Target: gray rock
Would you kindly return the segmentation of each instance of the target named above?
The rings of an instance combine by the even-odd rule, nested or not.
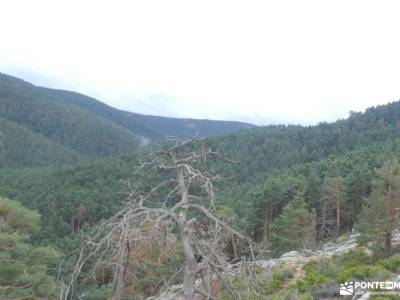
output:
[[[393,244],[399,244],[400,242],[400,231],[396,229],[396,230],[393,231],[392,236],[392,240]]]
[[[271,268],[276,266],[277,264],[277,260],[275,259],[270,259],[266,260],[260,260],[256,262],[257,266],[261,267],[262,269],[267,270]]]
[[[310,257],[314,255],[314,252],[311,250],[303,250],[303,253],[305,257]]]
[[[320,256],[324,255],[324,251],[320,250],[315,250],[317,251],[313,251],[313,256]]]
[[[301,254],[297,251],[292,251],[285,253],[283,255],[282,254],[280,258],[283,259],[297,257],[301,256]]]
[[[181,300],[182,298],[183,297],[178,294],[181,294],[183,289],[183,285],[181,284],[177,285],[174,285],[169,287],[167,291],[162,292],[159,296],[153,296],[146,299],[147,300]]]

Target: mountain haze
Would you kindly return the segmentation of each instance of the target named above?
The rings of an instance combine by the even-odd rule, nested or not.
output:
[[[7,167],[22,167],[69,163],[84,159],[90,159],[114,155],[137,152],[150,143],[157,144],[165,141],[171,136],[179,138],[189,138],[198,133],[202,136],[211,136],[229,133],[253,126],[247,123],[219,121],[182,119],[148,116],[118,110],[87,96],[74,92],[37,87],[20,79],[0,73],[0,115],[2,127],[0,127],[0,140],[2,147],[0,158],[0,166]]]
[[[119,125],[138,135],[145,137],[152,140],[163,141],[170,137],[174,137],[182,139],[191,138],[197,134],[203,137],[208,137],[222,135],[236,132],[242,129],[256,127],[249,123],[230,121],[221,121],[184,118],[173,118],[139,114],[116,109],[93,98],[74,92],[62,90],[58,90],[43,88],[43,90],[59,99],[61,99],[80,108],[113,121]]]

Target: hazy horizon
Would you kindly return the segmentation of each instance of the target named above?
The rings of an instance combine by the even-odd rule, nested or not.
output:
[[[242,121],[259,125],[278,124],[295,124],[310,125],[325,121],[329,122],[348,117],[348,111],[363,111],[368,107],[386,103],[400,99],[400,43],[396,37],[400,22],[396,14],[400,7],[397,1],[336,1],[332,3],[314,1],[204,1],[200,3],[191,1],[121,1],[100,3],[95,1],[37,1],[30,3],[16,0],[3,5],[4,14],[0,20],[2,43],[0,50],[0,71],[42,86],[76,91],[95,98],[113,107],[138,113],[174,117]]]

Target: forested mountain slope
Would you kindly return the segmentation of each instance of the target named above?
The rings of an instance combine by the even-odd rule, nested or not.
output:
[[[77,152],[52,140],[17,123],[0,118],[0,168],[6,167],[33,166],[37,166],[54,164],[69,163],[75,162],[83,157]]]
[[[308,194],[304,200],[310,208],[320,209],[322,201],[324,178],[342,177],[345,187],[347,183],[347,175],[356,170],[355,165],[337,174],[326,174],[326,165],[322,162],[333,155],[342,161],[356,149],[362,149],[372,162],[362,174],[370,172],[382,162],[381,153],[397,157],[398,151],[396,141],[400,136],[400,101],[370,108],[363,113],[351,113],[349,118],[332,123],[322,123],[315,126],[270,126],[245,129],[233,134],[199,140],[197,147],[208,147],[225,154],[238,163],[231,164],[223,160],[211,162],[209,168],[231,178],[229,188],[217,194],[246,222],[240,225],[250,231],[256,239],[264,236],[265,211],[269,209],[266,195],[272,195],[274,209],[270,221],[280,214],[284,206],[294,196],[291,192],[294,182],[302,181]],[[9,76],[1,75],[0,81],[1,167],[35,166],[75,162],[80,159],[134,152],[139,146],[141,139],[130,131],[136,130],[153,139],[161,141],[173,127],[183,138],[190,135],[183,130],[187,124],[182,120],[137,115],[114,109],[94,99],[76,93],[39,88]],[[30,208],[39,210],[45,217],[43,235],[50,239],[57,239],[75,231],[74,217],[84,206],[85,222],[92,223],[108,215],[118,207],[123,198],[122,194],[139,158],[147,154],[132,154],[125,156],[104,159],[62,167],[52,166],[37,169],[5,170],[0,171],[0,194],[21,202]],[[344,220],[344,228],[350,228],[361,207],[358,203],[352,218]],[[199,121],[211,135],[212,121]],[[309,191],[309,181],[315,182],[316,187]],[[310,163],[319,162],[318,167],[310,169]],[[297,170],[309,169],[310,176]],[[159,131],[157,126],[163,127],[166,131]],[[290,174],[287,185],[286,174]]]
[[[229,135],[207,140],[207,145],[222,152],[230,155],[240,163],[233,165],[237,180],[241,183],[263,177],[268,172],[276,168],[285,168],[294,164],[310,162],[310,161],[322,159],[332,154],[340,154],[358,147],[379,143],[400,137],[400,101],[369,108],[364,113],[358,112],[351,112],[349,118],[330,123],[323,123],[313,126],[284,125],[259,127]]]
[[[237,122],[168,118],[142,115],[115,109],[95,99],[73,92],[37,87],[20,79],[0,73],[0,118],[9,121],[7,128],[3,120],[1,130],[3,148],[7,150],[7,155],[0,156],[0,167],[25,167],[69,163],[81,159],[93,159],[106,156],[133,153],[150,143],[158,144],[166,141],[168,137],[189,138],[197,134],[204,136],[212,136],[235,132],[245,128],[253,127],[253,125]],[[9,131],[12,126],[14,131]]]
[[[139,162],[136,157],[122,157],[82,163],[76,166],[54,167],[0,171],[0,195],[17,200],[30,209],[37,209],[44,216],[43,223],[43,231],[39,234],[45,239],[54,240],[74,232],[74,218],[79,208],[85,207],[85,217],[84,222],[92,223],[113,213],[127,196],[124,192],[128,191],[128,182],[132,175],[135,167]],[[370,188],[374,168],[381,166],[384,160],[394,157],[400,159],[400,139],[383,143],[359,148],[341,155],[332,156],[326,159],[305,164],[297,164],[289,168],[266,173],[266,177],[254,185],[239,185],[234,188],[230,187],[224,196],[218,193],[219,197],[224,199],[223,204],[233,208],[241,221],[241,226],[258,236],[262,233],[266,207],[270,200],[275,203],[275,214],[278,215],[284,205],[288,203],[293,196],[299,182],[305,185],[307,196],[307,203],[313,207],[319,207],[321,198],[323,193],[322,184],[325,178],[342,176],[346,179],[345,186],[350,188],[352,184],[358,184],[354,192],[358,195],[352,196],[350,189],[345,205],[351,206],[351,197],[357,197],[357,207],[359,211],[361,199],[367,195]]]
[[[6,196],[19,201],[26,207],[37,210],[43,215],[43,229],[40,233],[40,239],[53,241],[58,238],[74,233],[74,218],[79,207],[85,207],[85,216],[81,223],[92,223],[112,214],[126,197],[122,192],[127,190],[126,180],[132,176],[133,167],[136,163],[130,158],[111,158],[97,161],[83,162],[75,166],[49,167],[28,169],[0,170],[0,195]]]
[[[248,229],[257,237],[263,234],[262,227],[268,202],[264,195],[272,194],[276,205],[273,217],[277,216],[293,195],[293,185],[298,182],[297,175],[306,181],[307,196],[306,201],[310,207],[319,208],[321,201],[323,178],[343,176],[345,180],[353,173],[369,174],[385,160],[391,157],[400,157],[399,151],[397,119],[400,113],[399,102],[387,105],[369,109],[363,114],[352,114],[350,118],[333,123],[307,127],[295,126],[275,126],[251,129],[227,136],[203,140],[199,142],[198,147],[208,146],[224,151],[238,163],[233,164],[223,161],[211,163],[210,167],[222,175],[233,176],[234,179],[224,193],[218,193],[218,197],[223,197],[226,205],[234,209],[243,222],[241,226]],[[84,163],[78,165],[59,168],[29,169],[17,171],[5,171],[0,173],[0,194],[20,201],[30,208],[37,209],[46,217],[46,237],[59,237],[73,231],[73,219],[77,209],[82,205],[86,208],[86,222],[93,222],[111,213],[125,197],[120,192],[127,189],[126,180],[130,180],[134,168],[138,163],[138,156],[135,155]],[[346,220],[346,227],[351,226],[353,220]],[[361,189],[368,191],[368,182]],[[363,192],[357,199],[364,197],[367,192]],[[344,166],[337,169],[338,164]],[[307,186],[314,184],[312,188]]]
[[[160,140],[163,136],[161,132],[154,131],[154,130],[139,122],[134,117],[135,114],[119,110],[97,100],[79,93],[64,90],[60,90],[45,88],[39,88],[44,92],[53,96],[60,101],[66,102],[82,109],[88,111],[105,118],[111,120],[116,123],[132,132],[144,137],[154,140]]]
[[[379,258],[393,259],[396,245],[392,243],[392,236],[399,227],[398,209],[400,205],[400,101],[386,105],[371,108],[362,113],[351,113],[348,119],[306,127],[298,126],[271,126],[247,129],[227,136],[201,139],[187,144],[183,164],[193,158],[197,170],[210,174],[219,174],[229,179],[224,183],[215,182],[214,188],[216,204],[215,215],[242,233],[226,236],[221,243],[222,254],[229,261],[235,262],[241,257],[250,257],[250,253],[235,236],[249,237],[257,246],[257,255],[263,258],[279,257],[283,252],[313,253],[329,240],[340,239],[353,230],[359,231],[358,243],[369,246],[375,261],[364,262],[360,270],[342,261],[338,267],[320,269],[316,272],[314,267],[304,266],[305,277],[292,282],[290,288],[296,295],[314,293],[317,288],[324,290],[329,284],[353,280],[357,274],[379,274],[399,267],[397,257],[393,269],[390,264],[385,270],[374,265],[384,261]],[[38,211],[42,216],[42,230],[30,233],[30,244],[59,248],[66,258],[61,277],[69,278],[73,265],[75,250],[90,232],[90,228],[109,228],[94,225],[116,213],[125,203],[131,190],[152,194],[144,202],[175,206],[175,192],[158,182],[168,178],[176,170],[162,159],[154,160],[154,153],[143,151],[60,166],[54,165],[43,167],[11,169],[0,168],[0,200],[5,197],[18,201],[25,207]],[[158,285],[165,274],[175,273],[183,265],[179,252],[174,250],[174,260],[160,259],[165,253],[165,243],[159,249],[149,244],[146,236],[142,251],[132,253],[140,255],[137,271],[129,269],[130,274],[138,274],[136,281],[126,286],[126,292],[134,295],[139,291],[148,296],[155,294],[162,288]],[[72,162],[82,154],[69,150],[45,136],[13,121],[1,119],[2,141],[7,137],[24,137],[24,148],[29,149],[33,158],[55,164],[57,160],[57,151]],[[91,291],[93,299],[107,299],[112,293],[112,276],[103,268],[101,277],[82,283],[82,291]],[[17,161],[21,154],[7,150],[3,145],[1,155],[9,155],[8,161]],[[150,171],[137,167],[150,159],[158,165]],[[213,154],[207,150],[212,149],[224,154],[205,160],[199,153]],[[199,192],[200,197],[194,197],[193,201],[201,201],[201,196],[209,185],[191,188]],[[281,293],[283,286],[278,285],[259,294]],[[173,244],[179,244],[179,235],[175,235],[174,230],[167,229]],[[139,222],[143,227],[143,234],[158,227]],[[106,263],[114,264],[116,252],[112,251]],[[106,224],[122,224],[115,221],[123,217],[119,215]],[[19,140],[7,141],[7,145],[18,145]],[[172,158],[171,151],[158,151]],[[55,274],[49,269],[40,276]],[[44,151],[35,154],[35,146]],[[203,217],[203,209],[194,219]],[[201,238],[206,235],[201,229],[198,233]],[[271,275],[274,283],[280,275]],[[115,233],[119,234],[121,226],[117,225]],[[64,100],[57,98],[56,102],[62,105]],[[94,244],[92,239],[82,247]],[[135,173],[139,168],[142,172],[135,177]],[[4,208],[0,215],[9,214]],[[350,255],[362,257],[358,252]],[[160,150],[171,145],[163,144]],[[150,266],[143,272],[143,265]],[[82,269],[84,273],[92,273]]]
[[[217,136],[236,132],[242,129],[251,128],[255,126],[244,122],[225,121],[203,120],[198,119],[172,118],[148,115],[139,114],[116,109],[105,104],[93,98],[78,93],[63,90],[47,89],[42,88],[44,91],[54,96],[58,99],[62,99],[69,103],[108,119],[136,134],[147,138],[151,140],[162,141],[170,137],[175,137],[183,139],[187,138],[191,138],[197,134],[203,137]]]
[[[136,150],[142,139],[127,130],[110,121],[91,113],[87,112],[67,103],[63,103],[32,85],[21,80],[6,75],[0,74],[0,117],[10,121],[15,122],[24,127],[51,140],[55,143],[62,145],[79,154],[83,157],[90,158],[132,152]],[[14,139],[22,137],[14,136]],[[60,161],[65,159],[61,156]],[[25,156],[29,157],[28,152]]]

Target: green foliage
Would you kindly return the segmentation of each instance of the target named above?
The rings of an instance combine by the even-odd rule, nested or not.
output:
[[[37,166],[53,164],[70,163],[75,162],[82,158],[80,154],[67,147],[57,143],[56,142],[17,123],[0,118],[0,167]]]
[[[350,279],[359,280],[367,278],[372,278],[378,276],[382,276],[386,277],[386,276],[390,275],[390,272],[383,267],[378,265],[356,265],[358,266],[351,267],[341,270],[341,272],[337,275],[336,280],[338,283],[342,283],[349,280]]]
[[[275,220],[271,227],[271,232],[267,239],[267,242],[273,256],[278,256],[283,253],[292,250],[297,250],[303,248],[306,242],[307,235],[310,230],[310,216],[305,203],[303,194],[300,190],[291,202],[289,202],[283,209],[282,213]]]
[[[111,215],[119,206],[125,195],[121,193],[127,189],[126,180],[131,178],[135,165],[139,164],[140,156],[126,156],[122,157],[83,163],[73,166],[15,170],[0,170],[0,194],[15,199],[30,208],[38,210],[41,214],[47,216],[43,220],[43,231],[40,238],[52,240],[69,235],[73,232],[73,220],[77,209],[81,203],[86,207],[85,223],[92,223]],[[391,157],[400,157],[400,144],[398,139],[384,144],[369,146],[355,150],[339,156],[332,156],[324,160],[317,161],[307,164],[296,165],[289,169],[276,171],[255,185],[245,183],[234,188],[230,187],[224,190],[216,186],[217,196],[223,198],[220,202],[226,207],[235,211],[230,213],[242,228],[257,239],[261,239],[264,235],[266,208],[268,203],[274,203],[274,217],[278,216],[284,207],[294,196],[300,185],[305,185],[304,197],[307,209],[315,207],[320,214],[320,200],[322,196],[321,186],[323,179],[333,173],[342,176],[345,189],[344,198],[348,213],[344,217],[343,224],[349,228],[357,217],[363,201],[368,196],[374,175],[374,169],[381,166],[385,160]],[[229,174],[229,170],[221,170],[220,175]],[[220,166],[216,164],[211,167],[216,169]],[[151,187],[151,177],[147,184]]]
[[[209,139],[208,145],[225,153],[232,154],[240,163],[234,167],[240,183],[251,179],[259,179],[265,177],[265,174],[270,172],[277,168],[287,168],[297,164],[302,164],[326,158],[330,155],[340,155],[358,148],[390,141],[398,137],[397,122],[400,118],[400,102],[394,102],[389,104],[369,108],[363,113],[352,113],[349,118],[332,123],[321,123],[315,126],[274,125],[259,127],[214,139]]]
[[[293,277],[293,270],[286,267],[273,269],[271,273],[266,273],[266,271],[260,269],[256,270],[255,278],[249,279],[246,274],[241,274],[233,279],[231,283],[235,291],[237,291],[243,299],[253,299],[255,300],[262,299],[283,299],[287,298],[279,298],[278,295],[282,295],[281,289],[285,283],[288,283]],[[224,300],[233,299],[229,292],[225,289],[223,289],[219,299]],[[286,295],[287,296],[287,297],[295,295],[291,292]],[[304,300],[308,298],[300,298]]]
[[[105,118],[110,120],[133,133],[147,138],[151,140],[164,141],[171,136],[183,139],[189,139],[198,134],[203,137],[216,136],[236,132],[242,129],[254,127],[255,126],[247,123],[230,121],[222,121],[176,118],[170,118],[133,113],[116,109],[94,99],[78,93],[68,91],[48,89],[42,89],[47,93],[52,95],[84,110]]]
[[[283,283],[284,283],[293,278],[293,270],[287,267],[281,267],[283,268],[278,268],[273,271],[271,277],[270,281],[268,283],[268,289],[272,291],[276,291],[278,289],[282,287]]]
[[[144,115],[118,110],[94,99],[78,93],[37,87],[16,78],[0,73],[0,167],[20,167],[37,166],[75,162],[80,159],[91,158],[135,152],[153,141],[165,142],[168,137],[191,138],[197,134],[204,136],[213,136],[235,132],[245,128],[255,127],[250,124],[238,122],[185,119],[169,118]]]
[[[400,255],[398,254],[395,255],[386,259],[379,259],[377,263],[382,266],[386,269],[394,273],[396,273],[400,272]]]
[[[89,289],[87,296],[85,299],[90,300],[105,300],[110,299],[111,295],[112,296],[114,289],[114,288],[113,284],[105,284],[101,286],[96,288]]]
[[[269,203],[273,203],[274,219],[281,213],[282,209],[293,197],[296,186],[295,182],[303,182],[305,186],[304,198],[308,210],[315,209],[320,220],[322,216],[322,205],[325,198],[323,184],[325,178],[341,177],[343,181],[342,198],[343,196],[341,223],[342,231],[351,230],[358,219],[362,205],[371,192],[372,181],[376,176],[375,169],[381,167],[386,160],[393,158],[400,158],[400,144],[398,139],[386,143],[356,149],[343,155],[331,156],[326,159],[304,164],[295,165],[288,169],[272,171],[266,178],[254,185],[244,184],[229,194],[233,198],[231,206],[237,207],[236,211],[239,217],[245,219],[243,227],[258,240],[263,239]],[[331,222],[335,222],[335,216],[331,214]],[[241,188],[247,189],[246,193],[241,192]]]
[[[390,295],[391,294],[385,295],[375,295],[373,293],[369,299],[374,300],[400,300],[400,295],[396,294]]]
[[[362,280],[378,278],[387,278],[392,274],[392,270],[397,269],[400,260],[395,256],[385,260],[379,259],[375,256],[369,256],[361,249],[356,249],[341,255],[336,255],[330,258],[326,258],[311,262],[305,265],[303,269],[306,273],[305,278],[296,282],[294,288],[301,292],[310,292],[316,295],[326,287],[332,285],[336,288],[343,282],[355,280],[361,281]]]
[[[55,241],[66,251],[76,246],[75,234],[80,232],[84,226],[91,225],[114,213],[125,198],[126,181],[131,179],[134,167],[139,164],[142,155],[115,157],[67,166],[54,166],[80,160],[131,152],[138,150],[142,141],[138,135],[160,142],[168,135],[189,138],[197,131],[203,137],[238,131],[251,125],[234,122],[217,122],[204,120],[172,119],[134,114],[114,109],[94,99],[76,93],[39,88],[17,79],[0,74],[0,189],[0,194],[19,201],[28,208],[37,210],[44,216],[42,230],[38,230],[38,215],[13,204],[0,206],[0,218],[8,217],[7,224],[2,224],[0,238],[13,246],[13,255],[23,257],[26,252],[37,267],[37,273],[47,274],[47,263],[40,260],[40,253],[46,253],[50,248],[35,248],[29,242],[50,244]],[[371,108],[364,113],[352,113],[348,119],[306,127],[298,126],[270,126],[247,129],[234,134],[202,140],[193,149],[194,153],[200,148],[209,147],[227,154],[239,163],[231,165],[222,160],[207,162],[209,168],[230,179],[228,188],[216,187],[216,197],[220,198],[218,213],[224,220],[244,229],[258,242],[268,236],[267,243],[273,255],[277,256],[284,252],[305,247],[306,231],[313,216],[321,221],[330,183],[335,178],[339,180],[342,212],[340,232],[350,231],[356,223],[362,233],[361,241],[374,243],[378,254],[382,253],[386,228],[391,224],[387,199],[389,189],[397,193],[400,169],[394,161],[400,159],[400,144],[398,124],[400,117],[400,102]],[[307,268],[305,280],[296,284],[302,291],[317,286],[325,286],[350,277],[373,276],[400,269],[398,258],[383,259],[378,262],[352,252],[342,258],[332,258]],[[160,277],[156,266],[146,265],[148,272],[140,283],[146,289]],[[8,276],[19,276],[25,262],[23,258],[18,262],[1,270]],[[286,281],[278,277],[260,288],[271,293]],[[106,285],[90,294],[93,299],[106,297],[110,287]],[[154,178],[138,178],[135,182],[145,189],[151,188]],[[11,170],[6,168],[38,166],[53,165],[45,168]],[[330,238],[318,225],[318,239]],[[240,288],[242,282],[234,282]]]
[[[321,217],[321,204],[325,194],[322,185],[325,178],[343,177],[345,215],[342,219],[343,230],[350,230],[357,219],[365,198],[369,196],[374,169],[381,166],[383,160],[393,157],[400,157],[400,147],[396,123],[400,114],[400,101],[389,105],[368,109],[364,114],[354,113],[347,119],[330,124],[324,123],[311,127],[291,126],[270,126],[250,129],[234,134],[201,141],[197,147],[209,147],[226,153],[239,163],[231,165],[223,161],[209,163],[211,167],[223,176],[232,176],[229,189],[218,189],[218,197],[222,198],[223,205],[234,210],[236,223],[258,241],[265,237],[265,230],[281,213],[283,209],[293,198],[299,181],[303,184],[305,206],[307,210],[316,209],[317,215]],[[149,117],[146,122],[135,115],[113,109],[93,99],[76,93],[38,88],[6,75],[1,75],[0,116],[7,118],[7,122],[25,128],[51,143],[42,147],[27,136],[23,138],[25,143],[18,138],[13,142],[7,142],[3,166],[21,166],[68,162],[87,156],[95,156],[120,153],[133,150],[134,145],[125,146],[131,138],[120,140],[130,130],[157,139],[166,134],[162,129],[176,131],[176,135],[184,137],[188,134],[178,130],[179,126],[186,128],[189,121],[172,125],[162,119]],[[74,231],[73,220],[77,209],[82,203],[86,208],[85,223],[92,223],[110,215],[117,208],[124,197],[121,193],[127,187],[123,181],[131,177],[133,158],[108,159],[101,162],[85,163],[72,167],[14,171],[2,170],[0,177],[0,194],[13,198],[45,215],[42,237],[51,240],[68,235]],[[269,204],[273,209],[270,220],[265,220]],[[152,130],[140,129],[139,123]],[[218,126],[211,122],[206,128]],[[203,134],[213,134],[213,128]],[[151,128],[150,122],[159,124]],[[131,124],[130,118],[137,118]]]
[[[22,206],[17,202],[9,200],[5,198],[0,198],[0,207],[1,233],[10,233],[17,232],[22,234],[27,235],[33,234],[39,231],[39,222],[40,216],[37,212],[29,210]]]
[[[376,263],[377,257],[368,255],[363,249],[364,248],[358,248],[360,249],[355,249],[341,255],[339,255],[333,256],[333,260],[334,262],[338,262],[339,265],[343,265],[346,267],[353,267],[359,265],[365,264],[369,265],[374,264]]]
[[[317,286],[321,286],[323,284],[327,282],[329,282],[329,278],[317,272],[308,272],[303,280],[297,282],[295,287],[300,291],[303,292],[308,290]]]
[[[3,157],[1,165],[10,166],[29,166],[60,162],[70,162],[77,158],[88,157],[95,157],[132,152],[136,150],[140,142],[140,138],[114,123],[96,115],[82,110],[65,102],[59,100],[38,88],[23,81],[0,73],[0,118],[13,122],[7,124],[8,130],[2,131],[4,145],[8,153],[15,151],[19,152],[20,161],[12,161],[12,157]],[[44,149],[44,160],[39,160],[40,156],[33,148],[36,144]],[[27,160],[33,152],[37,156],[31,161]],[[46,155],[55,150],[50,159],[46,159]],[[26,149],[21,148],[25,145],[30,146]]]
[[[57,286],[54,279],[50,274],[55,268],[58,261],[58,253],[50,247],[36,247],[29,243],[29,235],[35,233],[40,229],[39,224],[39,213],[23,208],[19,203],[0,197],[0,295],[12,298],[26,297],[49,298],[56,297],[57,293]]]
[[[46,217],[42,221],[42,230],[35,237],[41,240],[53,241],[79,231],[74,225],[78,208],[83,205],[85,210],[80,222],[82,226],[86,224],[91,224],[109,216],[118,209],[121,203],[127,196],[121,192],[127,191],[126,179],[131,177],[135,163],[132,159],[122,157],[108,160],[87,162],[81,165],[35,169],[11,170],[0,171],[0,194],[19,201],[28,208],[37,210]]]
[[[309,293],[299,294],[298,292],[291,290],[282,290],[274,294],[268,295],[268,300],[312,300],[315,298]],[[265,298],[261,298],[259,299],[263,299]]]
[[[400,208],[400,163],[396,160],[388,160],[381,168],[377,170],[377,178],[374,183],[374,188],[370,196],[363,207],[357,227],[361,234],[360,240],[364,243],[372,242],[377,253],[384,253],[388,256],[392,254],[391,240],[393,231],[396,229],[399,223],[399,216],[398,212]]]

